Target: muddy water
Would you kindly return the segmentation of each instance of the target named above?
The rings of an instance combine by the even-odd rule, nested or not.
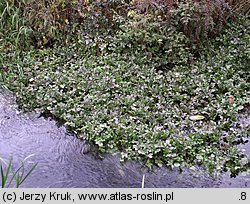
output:
[[[19,161],[32,154],[35,154],[26,161],[26,168],[31,167],[35,162],[39,162],[37,167],[27,180],[23,183],[22,187],[141,187],[142,174],[145,174],[145,187],[250,187],[250,174],[246,175],[241,175],[233,179],[226,174],[216,178],[212,178],[207,175],[201,170],[197,171],[185,170],[181,174],[176,170],[171,171],[165,168],[158,169],[153,172],[149,172],[141,165],[137,162],[127,162],[124,164],[120,164],[118,156],[106,155],[103,160],[97,159],[91,154],[85,154],[81,153],[82,148],[87,146],[84,142],[69,134],[64,127],[58,127],[55,121],[41,117],[37,114],[33,113],[26,115],[20,114],[17,110],[13,97],[9,94],[0,90],[0,157],[7,159],[13,157],[15,166],[19,165]],[[250,155],[250,143],[240,147],[247,150]],[[241,118],[243,125],[250,125],[249,120]]]

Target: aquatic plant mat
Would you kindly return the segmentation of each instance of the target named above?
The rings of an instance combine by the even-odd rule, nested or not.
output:
[[[238,115],[249,108],[250,98],[250,77],[249,73],[250,39],[249,25],[233,23],[216,38],[205,43],[200,46],[193,46],[190,40],[181,33],[171,29],[167,29],[159,24],[148,21],[144,24],[139,21],[126,23],[113,35],[96,42],[79,33],[65,45],[56,44],[51,47],[24,51],[18,55],[2,52],[0,78],[3,85],[15,93],[20,108],[25,111],[37,111],[53,117],[64,124],[80,138],[85,139],[97,146],[99,152],[120,152],[122,161],[129,159],[141,160],[151,169],[153,165],[162,166],[177,167],[203,165],[211,173],[222,171],[230,171],[232,176],[236,176],[239,172],[249,170],[250,165],[249,157],[237,149],[236,145],[245,143],[249,134],[249,125],[243,126],[238,121]]]

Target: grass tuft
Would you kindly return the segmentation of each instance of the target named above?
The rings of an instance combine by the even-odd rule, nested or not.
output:
[[[2,188],[6,188],[13,187],[13,182],[15,181],[15,185],[14,186],[17,188],[19,188],[22,183],[27,179],[34,170],[38,164],[39,163],[34,164],[26,174],[25,173],[25,166],[24,162],[30,157],[33,155],[31,155],[27,157],[22,161],[21,162],[21,166],[19,167],[15,170],[13,168],[13,159],[12,159],[8,162],[5,160],[1,158],[0,157],[1,164],[0,162],[1,180],[1,186]],[[6,167],[6,168],[4,167],[5,165]]]

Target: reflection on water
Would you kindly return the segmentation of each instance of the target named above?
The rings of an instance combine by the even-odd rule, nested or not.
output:
[[[219,178],[212,178],[200,171],[196,171],[186,170],[181,173],[164,168],[158,169],[153,172],[149,172],[141,165],[137,162],[127,162],[124,164],[120,164],[118,156],[106,155],[103,160],[97,159],[92,154],[81,154],[82,148],[86,145],[84,141],[77,139],[75,136],[69,135],[64,127],[58,127],[55,121],[41,117],[34,113],[26,115],[20,114],[15,106],[13,97],[5,92],[0,91],[0,157],[7,159],[13,158],[15,164],[29,155],[36,154],[27,161],[30,168],[35,162],[39,162],[37,167],[27,180],[23,183],[22,187],[141,187],[141,182],[143,174],[145,174],[145,187],[250,187],[250,175],[245,176],[241,175],[236,178],[231,178],[226,174]],[[244,147],[249,153],[250,149],[250,143],[247,143]],[[249,125],[249,120],[243,120],[245,125]]]

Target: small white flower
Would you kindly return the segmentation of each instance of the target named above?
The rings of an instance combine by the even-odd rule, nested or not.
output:
[[[166,140],[165,143],[166,145],[170,145],[170,140]]]

